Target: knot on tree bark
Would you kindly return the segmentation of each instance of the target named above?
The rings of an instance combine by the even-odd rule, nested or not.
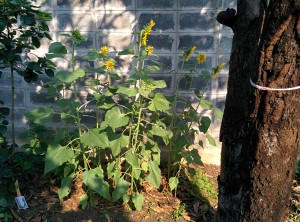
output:
[[[236,10],[232,8],[227,8],[227,10],[226,11],[222,11],[217,14],[217,21],[221,24],[229,27],[233,29],[234,23],[235,25],[236,17]]]

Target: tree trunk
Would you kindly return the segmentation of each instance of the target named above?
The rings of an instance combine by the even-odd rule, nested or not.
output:
[[[229,74],[228,89],[223,120],[221,128],[220,140],[222,141],[221,172],[219,179],[219,197],[217,221],[222,222],[248,221],[255,222],[280,222],[285,220],[287,210],[300,140],[300,89],[280,91],[264,90],[258,89],[250,84],[250,79],[258,85],[273,88],[288,88],[300,85],[300,52],[299,48],[300,36],[300,0],[276,0],[270,1],[270,5],[262,4],[263,0],[244,1],[239,0],[236,17],[230,9],[217,15],[219,22],[232,27],[234,34]]]

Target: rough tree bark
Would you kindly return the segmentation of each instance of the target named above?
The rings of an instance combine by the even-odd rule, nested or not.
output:
[[[218,222],[232,222],[239,221],[256,222],[263,221],[282,222],[286,216],[298,150],[300,146],[300,90],[282,91],[259,90],[250,84],[250,78],[258,85],[274,88],[284,88],[300,86],[300,51],[299,47],[300,39],[300,0],[272,0],[268,6],[268,1],[260,0],[238,0],[237,13],[232,9],[219,13],[218,18],[219,22],[232,28],[234,32],[232,51],[230,62],[228,89],[220,137],[222,142],[221,165],[221,173],[219,179],[219,199],[217,217]]]

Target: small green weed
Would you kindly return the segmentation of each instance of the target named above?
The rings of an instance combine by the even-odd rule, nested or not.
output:
[[[180,218],[182,217],[182,214],[186,212],[186,208],[187,206],[183,203],[179,203],[178,206],[179,204],[178,208],[177,208],[171,213],[171,217],[177,221],[181,219]]]
[[[197,170],[196,174],[191,177],[192,190],[196,195],[205,197],[206,198],[211,202],[213,200],[217,199],[218,194],[215,188],[214,187],[213,183],[209,178],[201,169]]]

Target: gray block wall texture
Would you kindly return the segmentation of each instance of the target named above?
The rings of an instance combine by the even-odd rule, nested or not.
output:
[[[236,8],[236,0],[36,0],[32,3],[41,5],[42,9],[52,13],[53,19],[49,24],[53,41],[64,41],[60,33],[78,29],[84,34],[88,36],[88,41],[80,45],[76,53],[79,55],[84,54],[91,48],[99,49],[103,44],[109,46],[110,53],[113,54],[130,46],[134,41],[131,33],[139,30],[153,18],[156,24],[150,37],[148,43],[154,46],[155,52],[166,66],[162,68],[162,73],[153,74],[153,78],[165,79],[168,87],[165,93],[172,92],[178,77],[176,73],[180,66],[179,56],[187,49],[197,44],[197,51],[207,53],[207,62],[199,68],[210,69],[220,63],[229,61],[233,34],[230,29],[219,24],[216,20],[217,13],[229,7]],[[52,106],[54,101],[46,98],[45,94],[40,85],[44,80],[43,76],[38,83],[28,84],[16,75],[16,92],[15,96],[16,106],[16,130],[20,132],[26,128],[24,113],[40,106]],[[228,72],[228,62],[216,80],[211,83],[204,95],[218,108],[223,109],[226,95]],[[0,80],[0,98],[10,105],[10,81],[7,73]],[[131,70],[129,58],[123,56],[117,59],[120,66],[119,71],[122,75],[127,75]],[[45,40],[40,50],[34,53],[41,55],[47,52],[50,42]],[[212,132],[214,136],[218,137],[220,122],[213,119],[213,125]],[[201,90],[204,82],[199,79],[195,79],[192,86]],[[88,91],[84,88],[84,80],[80,91],[83,101],[88,95]],[[180,93],[187,95],[185,83],[181,82],[179,86]],[[68,67],[67,61],[61,61],[59,67]],[[78,61],[79,65],[85,62]],[[175,69],[174,73],[168,72]],[[204,114],[210,115],[210,112]]]

